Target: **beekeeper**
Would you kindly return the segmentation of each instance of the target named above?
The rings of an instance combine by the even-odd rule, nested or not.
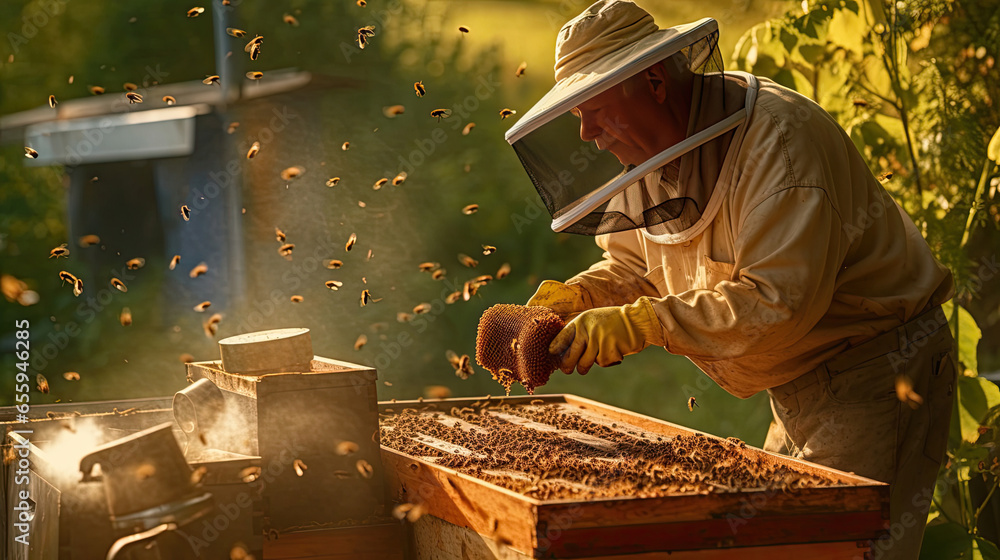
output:
[[[940,306],[954,292],[950,272],[936,261],[914,224],[880,185],[843,129],[814,102],[769,80],[741,72],[723,72],[716,21],[709,19],[661,30],[637,4],[620,0],[601,0],[562,27],[556,42],[555,85],[506,135],[550,213],[553,230],[595,236],[604,259],[565,282],[544,281],[528,304],[548,306],[569,321],[549,350],[561,356],[561,370],[586,374],[594,364],[611,366],[651,345],[688,357],[725,390],[743,399],[767,389],[775,418],[764,448],[891,483],[891,533],[873,544],[875,558],[916,558],[934,483],[946,444],[955,376],[953,341]]]

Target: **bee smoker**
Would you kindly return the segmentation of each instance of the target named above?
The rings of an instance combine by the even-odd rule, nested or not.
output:
[[[108,558],[127,558],[131,560],[196,558],[195,553],[184,539],[173,532],[212,511],[214,503],[211,494],[199,490],[192,481],[192,470],[186,461],[173,435],[171,423],[164,423],[101,446],[81,459],[80,466],[84,483],[102,479],[113,528],[117,531],[127,533],[109,549]],[[94,467],[100,465],[100,475],[94,475]]]

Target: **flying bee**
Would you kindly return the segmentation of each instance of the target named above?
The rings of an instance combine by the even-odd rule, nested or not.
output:
[[[344,440],[346,441],[340,441],[335,447],[335,451],[337,455],[344,456],[352,454],[359,450],[359,446],[354,442]]]
[[[460,363],[461,361],[458,355],[452,350],[448,349],[445,353],[446,358],[452,366],[452,367],[456,369],[460,367]]]
[[[687,406],[689,410],[693,412],[695,406],[701,406],[696,402],[696,398],[693,396],[687,400]]]
[[[867,101],[861,98],[855,98],[852,103],[854,107],[868,107],[868,104],[869,105]]]
[[[463,254],[459,254],[458,257],[459,262],[465,266],[471,268],[475,267],[479,264],[478,261],[467,255]]]
[[[334,280],[330,280],[325,282],[326,287],[334,291],[340,290],[338,289],[343,286],[343,282]]]
[[[66,247],[67,243],[62,243],[59,247],[53,248],[50,252],[49,258],[67,257],[70,253],[69,249]]]
[[[280,176],[282,180],[289,181],[293,180],[303,174],[305,170],[301,167],[297,166],[293,166],[285,169],[281,171]]]
[[[259,80],[264,76],[263,72],[257,71],[250,71],[245,74],[248,79],[255,80]]]
[[[59,274],[60,279],[65,282],[69,282],[71,284],[75,284],[76,276],[66,271],[60,271]]]
[[[256,61],[259,56],[261,49],[261,44],[263,43],[257,42],[259,43],[254,43],[250,46],[249,55],[251,61]]]
[[[58,102],[56,99],[55,95],[49,95],[48,100],[48,104],[50,108],[54,108],[57,106]]]
[[[380,178],[373,186],[373,190],[380,190],[383,186],[389,182],[389,179],[385,178]]]
[[[357,0],[356,4],[360,7],[366,7],[367,3],[366,4],[366,0]]]
[[[243,482],[247,483],[251,483],[260,478],[262,472],[261,467],[257,466],[253,466],[242,469],[239,473],[239,476]]]
[[[479,204],[470,204],[462,208],[462,213],[466,215],[471,215],[475,213],[479,210]]]
[[[241,38],[246,35],[246,31],[237,28],[233,28],[229,27],[231,28],[226,28],[226,33],[233,37],[237,38]]]
[[[341,147],[342,151],[347,151],[350,147],[350,143],[349,141],[345,141],[342,145]]]
[[[122,326],[130,326],[132,323],[132,315],[130,310],[128,307],[124,307],[120,313],[120,322]]]
[[[129,270],[137,270],[141,268],[145,265],[145,259],[141,257],[136,257],[126,262],[126,265]]]
[[[407,176],[407,172],[401,172],[392,179],[393,186],[398,186],[402,184],[406,180]]]
[[[189,221],[191,216],[191,212],[190,208],[186,205],[182,205],[180,209],[182,217],[185,221]]]
[[[402,312],[398,312],[396,317],[398,322],[403,323],[411,321],[413,317],[413,315],[409,313]]]
[[[80,381],[80,376],[78,372],[68,371],[63,374],[64,379],[68,381]]]
[[[393,118],[404,113],[406,108],[402,105],[391,105],[383,108],[383,114],[388,118]]]
[[[238,122],[231,122],[227,127],[227,134],[233,134],[237,129],[240,125],[240,123]]]
[[[162,97],[162,101],[165,103],[169,106],[175,105],[176,104],[176,100],[173,96],[167,95],[166,95]]]
[[[222,315],[217,313],[211,316],[203,325],[204,332],[208,338],[212,338],[217,334],[218,326],[222,319]]]
[[[247,159],[253,159],[257,155],[260,150],[260,143],[257,141],[255,141],[248,150],[247,155]]]
[[[357,41],[360,49],[364,49],[367,44],[369,39],[375,35],[375,26],[369,26],[362,27],[358,31],[358,36]]]
[[[923,400],[921,396],[914,391],[911,380],[904,373],[896,377],[895,386],[896,394],[900,402],[908,404],[911,409],[916,409],[923,404]]]
[[[496,250],[497,250],[495,246],[487,245],[482,245],[483,251],[483,255],[490,255],[496,252]]]
[[[249,53],[251,52],[253,46],[260,46],[263,41],[263,36],[257,35],[246,44],[244,48],[244,52]]]
[[[220,76],[216,75],[207,75],[207,77],[201,81],[206,85],[220,85]]]
[[[363,478],[368,479],[372,478],[374,471],[372,467],[366,460],[362,459],[357,461],[356,468]]]
[[[187,17],[192,18],[197,17],[203,13],[204,13],[205,9],[204,7],[193,7],[187,11]]]
[[[189,275],[190,278],[196,278],[208,272],[208,268],[206,263],[202,262],[190,270]]]
[[[38,158],[39,154],[37,151],[32,148],[28,147],[24,147],[25,155],[25,157],[30,159],[34,159]]]
[[[125,94],[127,99],[129,100],[130,104],[142,103],[143,99],[142,100],[142,95],[134,91],[130,91]]]
[[[361,334],[356,340],[354,344],[354,349],[359,350],[366,344],[368,340],[366,334]]]
[[[345,250],[347,251],[351,251],[357,240],[357,237],[355,233],[352,233],[349,238],[345,245]]]
[[[423,262],[418,265],[419,271],[426,272],[431,271],[439,267],[439,263],[433,262]]]
[[[286,235],[281,229],[276,227],[275,232],[276,238],[279,243],[285,243],[286,241]]]
[[[127,92],[129,92],[134,91],[138,89],[138,85],[135,84],[130,82],[127,82],[123,84],[123,89]]]
[[[418,315],[428,313],[432,309],[432,305],[429,303],[421,303],[413,308],[413,313]]]
[[[128,291],[126,285],[122,281],[115,277],[112,277],[110,281],[111,285],[120,291],[124,293]]]
[[[363,290],[361,295],[360,302],[361,308],[371,303],[376,303],[382,300],[382,298],[374,298],[368,289]]]
[[[527,63],[523,61],[517,68],[515,72],[515,77],[521,77],[525,72],[527,67]]]
[[[201,466],[192,471],[190,478],[191,484],[195,486],[200,485],[208,471],[208,468],[205,466]],[[205,437],[201,434],[198,434],[202,437]]]
[[[36,377],[36,381],[37,387],[39,391],[45,394],[49,394],[49,385],[47,380],[43,374],[39,373]]]
[[[94,95],[99,95],[104,93],[106,89],[100,86],[90,86],[88,89],[91,94]]]
[[[74,296],[78,296],[77,297],[83,293],[83,282],[81,278],[76,278],[74,282],[73,289]]]
[[[289,300],[293,303],[300,303],[302,302],[304,298],[300,295],[292,295]]]
[[[337,185],[340,181],[340,177],[332,177],[326,181],[326,186],[329,187],[333,187]]]
[[[457,302],[462,296],[462,291],[456,291],[451,293],[446,296],[445,301],[448,304],[452,304]]]
[[[488,284],[489,282],[493,280],[493,276],[486,274],[488,275],[482,275],[475,278],[470,281],[475,284],[482,285]]]
[[[90,234],[79,237],[78,242],[79,246],[84,248],[95,245],[100,244],[100,239],[98,235]]]
[[[174,255],[171,260],[168,266],[169,270],[174,270],[179,262],[181,258],[180,255]]]
[[[450,117],[451,113],[450,109],[436,109],[431,111],[430,116],[437,118],[439,123],[442,118],[446,118]]]
[[[373,251],[374,250],[370,249],[367,251],[366,260],[367,261],[371,260],[371,259],[373,255]]]
[[[476,295],[477,291],[481,284],[470,281],[464,282],[462,296],[464,301],[469,301],[472,296]]]
[[[885,184],[883,183],[887,182],[892,179],[893,175],[893,171],[888,171],[881,174],[877,177],[877,180],[881,183]]]
[[[467,136],[472,130],[475,126],[476,126],[474,122],[470,122],[465,125],[465,126],[462,131],[462,135]]]
[[[500,118],[503,120],[517,113],[516,112],[516,111],[508,108],[504,108],[499,111]]]
[[[333,259],[329,261],[328,261],[326,265],[327,269],[338,269],[342,267],[343,265],[343,261],[337,259]]]
[[[211,306],[211,302],[209,301],[203,301],[193,307],[194,311],[199,312],[204,312],[207,308]]]
[[[184,353],[179,356],[179,361],[182,363],[190,363],[194,361],[195,359],[193,355],[186,353]]]
[[[293,463],[293,467],[296,475],[300,477],[304,475],[305,472],[308,468],[304,462],[300,459],[295,459]]]
[[[515,353],[516,354],[520,348],[520,344],[516,338],[513,338],[511,342],[510,347],[511,351]]]
[[[437,280],[443,279],[446,273],[446,270],[442,268],[440,268],[432,272],[432,279]]]
[[[425,95],[426,91],[425,87],[421,81],[414,82],[414,89],[417,97],[421,97]]]
[[[294,27],[300,26],[298,20],[292,15],[287,13],[283,15],[283,22]]]

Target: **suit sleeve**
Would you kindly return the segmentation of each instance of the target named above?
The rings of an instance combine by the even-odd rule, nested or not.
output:
[[[603,259],[586,270],[567,280],[565,284],[576,285],[585,289],[588,308],[618,306],[629,304],[644,296],[659,297],[658,289],[644,277],[647,271],[646,261],[640,251],[636,230],[614,234],[597,236],[595,243],[604,250]]]

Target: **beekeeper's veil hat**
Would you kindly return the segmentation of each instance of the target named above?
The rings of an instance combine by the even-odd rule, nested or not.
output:
[[[706,18],[690,24],[660,29],[650,14],[632,2],[621,0],[600,0],[563,26],[556,41],[555,84],[506,134],[553,219],[552,230],[592,235],[639,228],[670,237],[690,229],[706,211],[734,128],[745,119],[743,98],[732,96],[733,83],[727,84],[718,47],[718,27],[714,19]],[[680,139],[644,161],[622,164],[614,154],[580,138],[581,122],[573,109],[661,62],[667,79],[665,103],[683,103],[687,122],[672,134]],[[620,125],[627,135],[628,121]]]

